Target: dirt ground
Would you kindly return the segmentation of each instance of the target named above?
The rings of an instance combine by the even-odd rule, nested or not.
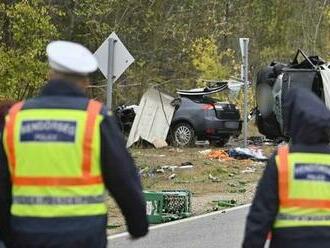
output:
[[[197,215],[213,211],[216,205],[214,201],[225,200],[235,200],[238,205],[251,202],[253,198],[257,182],[261,175],[266,163],[249,160],[229,160],[209,159],[207,156],[208,150],[212,150],[227,149],[238,146],[238,142],[232,141],[223,148],[210,147],[180,148],[169,147],[161,149],[147,148],[149,149],[136,148],[130,149],[131,154],[135,161],[140,173],[144,189],[152,191],[171,190],[188,190],[192,192],[192,211],[193,215]],[[110,197],[109,202],[109,233],[115,233],[126,230],[122,215],[114,202]],[[276,146],[270,145],[262,145],[257,147],[263,150],[263,153],[268,157],[273,151]],[[189,165],[184,169],[174,168],[174,166]]]

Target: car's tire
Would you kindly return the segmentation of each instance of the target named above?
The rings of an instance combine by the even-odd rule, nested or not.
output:
[[[195,139],[195,132],[192,126],[189,124],[185,122],[181,122],[179,123],[178,123],[172,128],[171,133],[171,143],[175,146],[183,147],[187,146],[191,146],[194,145]]]

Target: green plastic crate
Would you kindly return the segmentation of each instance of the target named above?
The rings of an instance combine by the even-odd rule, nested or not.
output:
[[[165,191],[156,192],[148,191],[144,191],[144,195],[146,202],[146,210],[148,218],[149,223],[153,224],[157,224],[170,221],[179,219],[191,216],[191,192],[186,190],[163,190]]]

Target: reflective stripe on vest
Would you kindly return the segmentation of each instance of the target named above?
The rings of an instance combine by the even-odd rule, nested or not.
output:
[[[274,228],[310,226],[330,226],[330,155],[326,154],[300,153],[293,153],[289,154],[289,146],[280,146],[278,150],[278,155],[276,159],[278,171],[279,199],[279,211],[276,220],[274,224]]]
[[[98,195],[96,196],[88,196],[66,197],[62,197],[40,196],[14,196],[13,199],[13,203],[15,204],[36,205],[69,205],[74,204],[72,205],[83,204],[90,204],[103,203],[105,199],[104,200],[104,195]]]
[[[98,101],[90,100],[86,110],[54,109],[29,109],[20,111],[24,103],[18,103],[11,108],[6,123],[4,134],[4,140],[12,181],[12,194],[13,202],[11,210],[12,215],[26,217],[56,217],[97,215],[106,213],[106,208],[104,200],[105,190],[101,174],[100,163],[100,131],[99,126],[103,116],[99,115],[102,105]]]

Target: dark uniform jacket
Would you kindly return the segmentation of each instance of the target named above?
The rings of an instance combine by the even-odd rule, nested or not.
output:
[[[10,217],[11,193],[11,185],[6,156],[4,152],[3,144],[1,141],[0,150],[0,233],[2,237],[7,243],[11,242],[10,246],[17,247],[106,247],[106,235],[107,215],[98,216],[54,218]],[[148,232],[145,203],[142,193],[142,189],[139,177],[133,161],[130,155],[126,149],[125,144],[114,117],[108,115],[104,107],[101,112],[105,116],[100,125],[101,135],[101,165],[102,173],[105,185],[118,204],[126,220],[129,233],[135,238],[143,236]],[[54,108],[59,109],[86,109],[89,100],[81,90],[69,82],[61,81],[50,81],[42,90],[40,96],[29,100],[24,104],[23,109]]]
[[[311,227],[296,227],[276,229],[271,230],[279,209],[278,182],[278,173],[275,160],[276,152],[268,162],[263,175],[259,183],[247,220],[243,245],[244,248],[263,248],[268,232],[272,231],[271,247],[286,248],[310,248],[314,247],[323,248],[330,247],[330,227],[323,227],[319,226]],[[287,120],[286,126],[289,132],[291,138],[290,153],[300,152],[305,153],[319,153],[330,154],[329,140],[326,130],[329,126],[330,122],[330,112],[316,96],[306,90],[296,89],[289,93],[285,103],[286,116]]]

